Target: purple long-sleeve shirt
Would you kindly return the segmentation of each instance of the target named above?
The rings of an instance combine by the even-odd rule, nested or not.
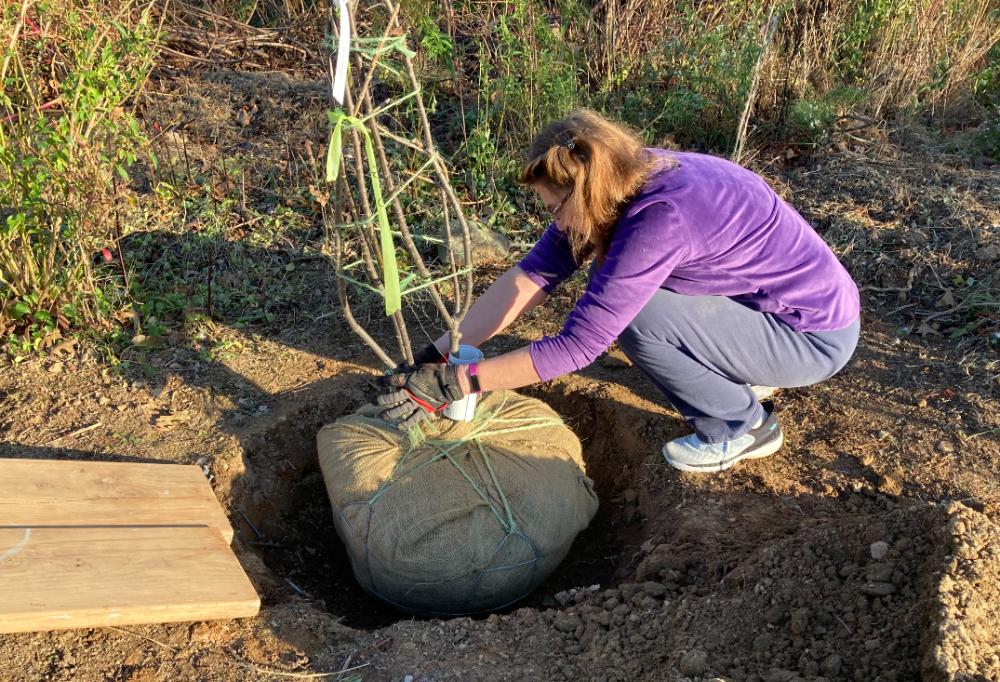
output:
[[[648,150],[675,159],[677,166],[652,175],[639,193],[622,209],[606,258],[595,272],[560,333],[531,343],[530,352],[537,373],[543,381],[588,366],[613,343],[660,287],[681,294],[727,296],[753,309],[773,315],[797,331],[832,331],[850,326],[860,313],[859,292],[851,277],[814,229],[756,174],[726,160],[703,154]],[[536,283],[549,292],[577,269],[567,237],[552,224],[518,266]]]

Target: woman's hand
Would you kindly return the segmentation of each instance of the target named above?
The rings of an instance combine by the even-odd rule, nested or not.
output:
[[[422,421],[434,415],[450,403],[461,399],[467,395],[461,380],[462,367],[442,364],[424,364],[412,371],[389,375],[382,380],[387,389],[375,398],[377,404],[388,408],[379,413],[380,418],[395,425],[398,429],[406,431],[412,428]]]

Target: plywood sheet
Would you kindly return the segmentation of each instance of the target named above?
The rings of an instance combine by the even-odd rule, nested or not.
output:
[[[202,471],[194,465],[17,459],[0,459],[0,526],[99,525],[133,526],[154,525],[205,525],[216,529],[228,544],[232,540],[233,530]]]
[[[79,627],[252,617],[259,610],[259,599],[229,546],[209,527],[137,528],[109,527],[0,528],[0,633],[21,632]]]

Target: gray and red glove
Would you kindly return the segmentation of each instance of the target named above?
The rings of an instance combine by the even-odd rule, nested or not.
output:
[[[457,366],[442,364],[423,364],[411,371],[388,375],[381,380],[386,389],[376,397],[376,404],[388,407],[379,414],[380,418],[395,425],[400,430],[409,430],[425,419],[429,418],[451,403],[467,396],[460,386]]]
[[[434,344],[430,344],[413,355],[413,364],[408,364],[405,360],[397,365],[391,372],[391,374],[397,374],[413,372],[422,365],[438,363],[442,364],[447,362],[447,358],[439,351]]]

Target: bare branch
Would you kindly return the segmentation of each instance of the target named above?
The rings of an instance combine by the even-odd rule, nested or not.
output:
[[[398,4],[385,0],[388,17],[367,67],[359,54],[353,53],[354,73],[365,75],[359,87],[347,87],[343,109],[353,114],[353,124],[349,126],[351,161],[344,160],[344,168],[337,185],[338,226],[333,230],[337,248],[338,293],[348,324],[389,367],[392,361],[352,315],[346,286],[350,278],[344,270],[345,238],[354,241],[373,289],[385,295],[384,267],[374,208],[369,198],[369,184],[366,167],[371,160],[363,148],[362,133],[369,138],[375,155],[374,168],[367,168],[374,183],[375,173],[388,193],[388,198],[374,197],[380,206],[383,201],[390,204],[398,236],[416,276],[423,280],[407,288],[409,292],[426,289],[449,333],[451,351],[457,351],[460,338],[459,325],[472,303],[473,287],[471,233],[460,202],[450,182],[447,169],[435,146],[429,121],[422,97],[422,89],[411,58],[405,51],[399,53],[411,91],[401,97],[391,98],[380,108],[375,108],[372,90],[377,68],[387,62],[380,50],[402,30]],[[417,179],[432,182],[437,186],[444,226],[444,241],[448,249],[444,276],[439,276],[431,270],[417,246],[403,203],[404,191]],[[379,120],[412,99],[421,132],[412,139],[396,133]],[[412,172],[405,168],[399,172],[410,175],[399,183],[386,151],[385,139],[427,158],[421,169]],[[405,319],[401,310],[391,316],[399,349],[407,362],[412,362],[412,349]],[[461,272],[454,251],[454,220],[458,221],[465,253],[465,286],[460,279]],[[437,287],[446,280],[452,283],[453,305],[450,309]],[[349,223],[340,219],[348,209],[357,217]],[[359,11],[359,3],[353,3],[351,20],[352,28],[357,26],[354,13]],[[434,169],[431,179],[421,174],[429,166]],[[331,34],[337,29],[330,11]],[[356,127],[359,117],[368,130]],[[333,73],[332,57],[329,63],[331,77]],[[354,191],[360,205],[355,205]]]

